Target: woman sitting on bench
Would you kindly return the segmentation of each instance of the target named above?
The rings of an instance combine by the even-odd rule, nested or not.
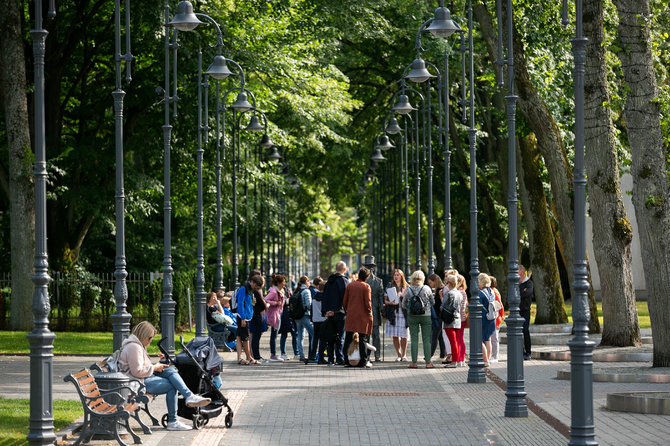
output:
[[[168,414],[167,430],[191,430],[190,426],[183,424],[177,420],[177,402],[178,398],[177,391],[185,397],[185,404],[189,407],[202,407],[211,403],[211,399],[199,396],[190,391],[176,369],[171,367],[167,364],[161,363],[153,364],[146,350],[146,346],[150,344],[157,331],[149,321],[142,321],[135,326],[131,335],[123,341],[121,352],[118,360],[119,370],[131,377],[144,382],[147,393],[155,395],[166,394],[166,399]]]

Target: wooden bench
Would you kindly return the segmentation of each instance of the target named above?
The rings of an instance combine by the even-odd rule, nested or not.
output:
[[[80,435],[72,446],[78,446],[82,440],[86,443],[90,442],[97,428],[103,428],[113,433],[118,443],[122,446],[128,446],[122,440],[118,429],[120,424],[124,425],[136,444],[142,444],[142,440],[131,429],[129,423],[129,417],[135,418],[143,428],[147,428],[138,417],[139,405],[134,399],[136,395],[131,387],[125,386],[107,390],[100,390],[90,369],[84,369],[74,374],[70,374],[64,377],[64,381],[73,383],[80,397],[84,412],[84,421]],[[124,397],[119,391],[126,390],[130,392],[130,396]],[[113,404],[104,400],[110,397],[119,403]]]
[[[146,393],[144,385],[137,379],[132,379],[129,381],[137,383],[139,389],[135,398],[135,402],[140,404],[139,410],[145,412],[152,422],[152,426],[160,426],[159,420],[154,417],[149,410],[148,404],[155,399],[155,395]],[[95,363],[90,366],[90,369],[95,372],[109,373],[105,360]],[[142,427],[145,434],[153,434],[150,428],[142,423],[137,417],[133,417],[136,418]]]

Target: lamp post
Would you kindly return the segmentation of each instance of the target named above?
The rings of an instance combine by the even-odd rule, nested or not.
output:
[[[204,151],[203,144],[208,145],[209,125],[209,102],[208,95],[209,87],[208,76],[216,79],[218,92],[218,81],[227,77],[231,74],[225,63],[225,58],[220,54],[223,47],[222,34],[218,23],[208,15],[201,13],[195,13],[196,18],[201,18],[212,24],[216,30],[218,54],[213,62],[205,73],[205,78],[203,83],[202,51],[198,51],[198,131],[196,156],[197,168],[197,255],[195,299],[196,331],[196,336],[206,336],[206,300],[204,266],[204,232],[203,223],[204,219],[203,204],[203,159]],[[204,91],[204,111],[205,119],[203,125],[203,89]]]
[[[115,351],[121,348],[123,340],[129,335],[131,315],[126,311],[126,303],[128,296],[126,280],[127,276],[125,251],[124,192],[124,168],[123,163],[124,159],[123,142],[123,102],[125,93],[122,89],[122,62],[125,62],[127,83],[131,82],[131,62],[133,58],[130,48],[130,17],[129,0],[125,4],[125,21],[126,53],[121,55],[121,23],[120,0],[115,0],[115,51],[114,58],[115,62],[116,80],[115,89],[112,93],[114,101],[115,123],[116,183],[115,198],[116,238],[115,276],[114,294],[116,305],[116,312],[111,316],[113,329],[113,350]]]
[[[416,94],[419,98],[421,102],[421,112],[425,109],[426,102],[423,95],[418,91],[412,88],[407,88],[403,76],[401,83],[401,89],[395,94],[393,99],[397,97],[397,101],[391,110],[396,113],[408,116],[413,110],[415,113],[415,119],[413,122],[412,137],[413,143],[416,149],[412,151],[412,163],[414,166],[414,174],[416,217],[416,238],[415,242],[416,268],[417,270],[421,269],[421,242],[420,231],[421,227],[420,214],[420,164],[419,147],[421,143],[419,110],[412,106],[406,93],[409,92]],[[423,141],[425,148],[426,126],[424,123]],[[427,118],[424,112],[424,119]],[[409,156],[406,160],[409,162]],[[409,170],[409,163],[407,166]]]
[[[442,97],[442,82],[441,73],[433,64],[427,63],[420,57],[421,46],[420,41],[420,35],[425,25],[430,22],[430,20],[419,28],[416,39],[416,50],[417,54],[415,60],[404,70],[403,77],[408,79],[416,83],[425,83],[424,94],[426,99],[422,108],[424,114],[423,131],[423,140],[422,149],[427,152],[427,162],[425,167],[427,175],[428,209],[428,225],[427,229],[428,249],[427,257],[428,267],[428,275],[433,274],[435,266],[433,232],[433,192],[432,183],[433,177],[432,154],[431,107],[432,101],[430,79],[437,77],[438,97]],[[440,133],[442,133],[441,123],[442,111],[442,102],[439,100],[439,113]],[[436,71],[437,76],[433,75],[427,70],[426,65],[430,66]],[[417,178],[419,178],[418,173],[418,164],[417,167]]]
[[[388,224],[389,220],[387,214],[387,204],[389,195],[388,191],[390,174],[390,163],[385,163],[380,174],[379,195],[380,193],[378,210],[379,220],[379,243],[376,251],[374,251],[370,254],[377,255],[380,260],[379,264],[380,266],[379,271],[381,275],[385,275],[388,269],[389,261],[389,254],[388,247],[389,237]],[[385,133],[378,139],[376,148],[382,152],[387,152],[394,147]]]
[[[403,129],[400,127],[396,118],[391,116],[387,121],[384,131],[391,135],[398,135],[398,144],[399,150],[396,154],[396,158],[400,175],[394,175],[394,225],[396,228],[396,238],[394,262],[394,268],[400,268],[402,259],[407,257],[403,255],[403,234],[401,228],[402,219],[401,214],[402,209],[401,202],[401,197],[403,197],[403,187],[405,174],[404,161],[404,153],[405,139],[403,133]],[[388,272],[392,276],[392,270]]]
[[[408,109],[406,112],[400,113],[403,118],[403,127],[400,127],[395,117],[390,118],[386,127],[385,131],[390,134],[400,134],[400,154],[399,154],[401,169],[401,192],[404,198],[404,247],[402,247],[404,264],[402,264],[406,273],[409,273],[410,267],[410,247],[409,242],[410,238],[409,219],[409,192],[410,188],[409,183],[408,146],[408,127],[407,122],[410,122],[410,129],[412,128],[411,109]],[[402,90],[395,94],[400,94]]]
[[[51,444],[55,443],[52,391],[52,374],[53,341],[56,337],[49,329],[50,300],[48,290],[48,284],[51,279],[48,273],[46,203],[46,180],[47,176],[46,165],[44,83],[45,51],[47,32],[43,27],[42,18],[42,0],[35,0],[35,27],[30,32],[33,42],[34,74],[34,144],[35,157],[34,168],[35,194],[35,240],[34,273],[32,277],[34,288],[32,311],[34,316],[34,330],[26,336],[30,344],[30,410],[28,442],[32,444]],[[54,0],[49,3],[48,15],[52,19],[56,14]]]
[[[161,318],[161,333],[163,338],[167,338],[166,350],[170,353],[174,353],[174,319],[176,302],[172,298],[173,285],[172,280],[171,235],[171,205],[170,172],[171,134],[172,128],[170,122],[170,105],[174,103],[173,115],[176,119],[178,102],[176,77],[177,71],[177,51],[178,47],[177,38],[178,31],[191,31],[201,24],[193,12],[192,4],[187,1],[182,1],[178,4],[177,13],[172,21],[169,21],[169,0],[166,0],[164,11],[165,38],[164,49],[165,87],[157,92],[163,93],[164,113],[163,137],[164,147],[164,243],[162,297],[160,304]],[[170,72],[170,50],[172,50],[173,64],[173,73],[171,79]],[[174,90],[170,96],[170,89],[172,82]]]
[[[471,267],[470,271],[471,287],[471,297],[468,307],[471,320],[470,325],[470,356],[467,382],[472,383],[482,383],[486,381],[482,352],[482,327],[481,322],[483,306],[480,304],[478,296],[479,290],[478,279],[479,273],[478,250],[477,215],[476,174],[476,130],[474,126],[474,70],[472,24],[472,12],[471,3],[469,0],[468,17],[469,86],[470,99],[469,104],[470,126],[468,130],[470,155],[470,237]]]
[[[590,315],[587,295],[589,286],[587,269],[585,217],[586,213],[586,184],[584,152],[584,81],[587,38],[583,34],[583,0],[575,0],[576,26],[575,37],[571,40],[574,60],[575,110],[575,155],[574,178],[575,197],[574,210],[575,228],[574,251],[575,252],[573,294],[575,299],[573,304],[574,336],[568,343],[571,353],[571,414],[570,445],[596,445],[593,406],[593,389],[592,356],[595,342],[588,337]],[[567,9],[567,0],[563,0],[562,11],[564,25],[568,24]]]
[[[508,94],[506,95],[508,127],[508,217],[509,221],[508,262],[508,299],[510,312],[506,322],[508,326],[508,345],[507,384],[505,413],[505,417],[527,417],[528,413],[525,399],[522,339],[522,327],[524,320],[519,313],[520,296],[519,292],[517,223],[518,213],[517,189],[515,117],[517,97],[514,92],[513,14],[512,1],[507,1],[507,58],[503,61],[502,40],[502,7],[501,0],[496,1],[498,21],[498,59],[495,64],[499,66],[499,86],[504,86],[503,66],[507,64],[508,72]]]
[[[449,89],[448,76],[448,51],[444,51],[444,70],[442,74],[433,64],[427,63],[437,72],[437,85],[439,102],[438,128],[443,149],[445,182],[445,268],[451,268],[451,228],[450,205],[450,157],[451,153],[449,149],[448,134],[449,101],[448,96]],[[421,58],[421,32],[429,32],[435,36],[446,39],[456,32],[462,33],[463,31],[451,18],[449,10],[444,7],[443,1],[440,1],[439,6],[435,11],[434,16],[423,23],[418,29],[415,41],[416,58],[412,64],[410,73],[407,77],[411,80],[421,83],[434,77],[426,68],[426,63]],[[433,274],[435,266],[433,236],[433,209],[432,186],[432,145],[429,130],[428,137],[428,198],[429,204],[428,227],[429,255],[428,263],[429,274]],[[428,103],[428,122],[430,122],[430,97],[429,86],[426,86],[426,94],[429,98]]]

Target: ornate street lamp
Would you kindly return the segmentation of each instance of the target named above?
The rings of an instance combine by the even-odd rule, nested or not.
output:
[[[445,268],[451,268],[451,227],[450,204],[450,154],[448,137],[449,119],[449,101],[448,58],[449,52],[445,49],[444,58],[444,70],[442,75],[434,65],[430,64],[437,73],[437,82],[440,112],[438,116],[440,140],[443,146],[445,182]],[[411,70],[406,78],[421,83],[434,77],[426,67],[426,62],[422,60],[420,55],[422,50],[421,41],[421,32],[429,32],[437,37],[448,38],[455,32],[463,34],[463,30],[452,20],[448,9],[444,7],[442,0],[440,5],[435,11],[435,15],[420,26],[415,39],[416,58],[411,65]],[[428,265],[430,275],[434,272],[435,261],[433,255],[434,248],[433,243],[432,219],[433,215],[432,208],[432,149],[429,138],[428,153],[429,151],[428,162],[429,216],[428,225],[429,250],[430,256]],[[426,95],[430,96],[429,87],[426,87]],[[442,120],[442,111],[444,107],[444,124]]]
[[[472,24],[472,11],[471,4],[469,0],[468,17],[469,87],[470,99],[469,104],[470,126],[468,130],[470,154],[470,237],[471,267],[470,271],[471,289],[471,297],[468,307],[471,320],[470,325],[470,354],[468,375],[467,382],[472,383],[481,383],[486,382],[482,352],[482,306],[479,301],[479,291],[478,278],[479,274],[478,251],[476,173],[476,132],[474,118],[474,70]]]
[[[576,8],[576,33],[572,41],[574,63],[575,107],[575,155],[574,178],[575,199],[574,206],[575,233],[574,246],[575,259],[574,263],[573,304],[574,336],[568,343],[571,354],[571,410],[570,445],[596,445],[593,404],[593,382],[592,361],[595,342],[588,337],[590,316],[587,293],[589,289],[586,250],[586,231],[585,227],[586,211],[586,184],[584,150],[584,80],[587,38],[583,36],[583,0],[575,0]],[[567,0],[563,0],[562,19],[564,25],[568,25],[567,8]]]
[[[174,103],[173,118],[177,117],[177,51],[179,46],[177,42],[178,31],[191,31],[203,23],[198,18],[204,18],[215,27],[217,34],[217,45],[220,51],[223,44],[220,28],[212,18],[202,13],[194,13],[192,4],[184,0],[177,5],[177,15],[169,22],[169,0],[165,1],[165,88],[156,90],[162,94],[165,112],[165,122],[163,126],[164,148],[164,247],[162,299],[160,303],[161,313],[161,334],[167,341],[166,348],[170,353],[174,352],[174,333],[175,325],[174,318],[176,302],[172,298],[173,285],[172,280],[171,235],[171,213],[170,162],[171,142],[170,103]],[[199,191],[198,196],[199,211],[198,220],[198,272],[196,278],[196,332],[204,335],[205,319],[204,264],[202,241],[202,134],[207,138],[208,127],[203,128],[201,106],[202,108],[202,66],[201,53],[199,53],[198,110],[198,149],[196,153],[198,160]],[[214,78],[223,78],[227,75],[221,66],[220,58],[210,66]],[[172,76],[170,76],[170,49],[174,62]],[[173,89],[172,97],[170,93],[171,85]]]
[[[126,268],[125,243],[125,226],[124,215],[125,211],[123,129],[123,104],[125,93],[122,89],[122,62],[125,62],[127,83],[131,82],[131,62],[133,58],[130,47],[130,17],[129,0],[125,4],[125,34],[126,54],[121,54],[121,23],[120,0],[115,0],[115,51],[114,58],[115,62],[116,80],[115,89],[112,93],[114,100],[115,126],[115,149],[116,157],[115,161],[116,173],[115,206],[116,232],[116,250],[114,278],[115,276],[114,294],[116,305],[116,312],[111,316],[113,331],[113,351],[120,349],[123,341],[129,335],[131,315],[126,311],[128,294],[126,279],[128,275]]]
[[[442,80],[443,82],[442,90],[443,94],[442,98],[444,111],[444,123],[441,127],[441,132],[443,147],[445,192],[444,205],[445,245],[444,268],[448,269],[452,268],[451,241],[450,184],[450,158],[451,154],[449,140],[449,115],[450,111],[449,90],[449,68],[448,64],[449,50],[445,49],[443,59],[444,63]],[[422,49],[420,42],[421,31],[425,31],[429,32],[435,36],[446,39],[455,33],[460,33],[462,39],[464,31],[451,19],[450,11],[443,6],[443,2],[440,0],[440,7],[436,9],[434,17],[425,22],[419,29],[416,46],[417,52]],[[463,76],[465,76],[465,65],[463,65]]]
[[[410,92],[418,96],[421,102],[421,111],[425,121],[428,120],[428,115],[425,111],[426,107],[426,101],[421,93],[415,89],[405,87],[404,74],[401,83],[401,89],[394,96],[391,101],[397,97],[397,101],[391,109],[392,111],[405,116],[411,119],[410,115],[413,110],[415,112],[415,116],[412,139],[413,144],[416,149],[412,151],[412,162],[414,166],[415,192],[416,220],[416,237],[415,246],[416,264],[415,266],[417,270],[421,269],[421,240],[420,231],[421,227],[420,214],[420,183],[421,179],[420,172],[420,146],[426,147],[426,139],[429,126],[424,122],[423,129],[423,144],[421,144],[419,110],[412,106],[406,93]],[[408,170],[410,165],[407,165]]]
[[[517,222],[518,214],[516,156],[516,121],[515,123],[517,97],[514,92],[513,15],[512,0],[507,1],[507,58],[503,61],[502,38],[502,9],[501,0],[496,1],[498,21],[498,60],[495,64],[500,67],[499,78],[499,86],[504,85],[503,66],[507,64],[508,72],[508,93],[506,97],[507,105],[508,133],[508,210],[509,228],[508,235],[508,300],[510,313],[506,321],[508,328],[508,359],[507,370],[508,382],[506,396],[505,417],[527,417],[528,413],[525,399],[522,339],[522,327],[524,320],[519,314],[520,297],[519,292]],[[469,9],[469,21],[473,11]]]
[[[34,74],[34,150],[35,154],[34,171],[35,193],[35,256],[33,281],[34,287],[33,302],[34,328],[27,336],[30,346],[30,421],[28,441],[31,445],[46,445],[55,443],[52,391],[52,373],[53,341],[56,337],[49,329],[50,300],[48,290],[48,284],[51,279],[48,273],[46,202],[46,181],[47,177],[46,162],[45,127],[44,72],[46,39],[48,32],[43,28],[42,17],[42,0],[35,0],[35,28],[30,31],[33,42]],[[52,19],[56,14],[54,1],[50,1],[48,16]]]
[[[195,300],[196,326],[196,336],[206,336],[206,299],[204,266],[204,227],[203,192],[203,159],[204,153],[203,144],[208,145],[209,129],[209,84],[207,76],[213,77],[216,82],[216,89],[218,94],[219,87],[218,82],[232,74],[227,66],[225,58],[221,55],[223,40],[220,27],[216,21],[206,14],[198,13],[192,15],[197,20],[201,18],[212,24],[216,31],[218,52],[209,68],[203,73],[202,56],[202,51],[198,51],[198,143],[196,152],[197,170],[197,255]],[[193,23],[192,19],[187,13],[180,20],[184,22]],[[204,92],[204,113],[205,117],[203,125],[203,90]],[[188,8],[182,7],[182,11]],[[178,19],[175,17],[172,22]],[[203,74],[205,78],[203,83]]]

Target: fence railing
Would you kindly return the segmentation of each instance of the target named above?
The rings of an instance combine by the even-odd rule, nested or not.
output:
[[[111,315],[116,311],[114,293],[115,278],[112,273],[104,273],[74,272],[70,273],[52,272],[49,287],[51,310],[49,317],[51,329],[55,331],[111,331]],[[162,298],[162,276],[156,273],[129,273],[126,282],[128,291],[127,310],[132,316],[132,324],[144,320],[148,320],[155,324],[159,322],[160,314],[159,303]],[[173,298],[177,303],[175,310],[175,321],[178,326],[188,324],[187,289],[193,290],[194,271],[184,271],[173,274]],[[11,274],[0,271],[0,328],[7,328],[10,314],[11,290]]]

